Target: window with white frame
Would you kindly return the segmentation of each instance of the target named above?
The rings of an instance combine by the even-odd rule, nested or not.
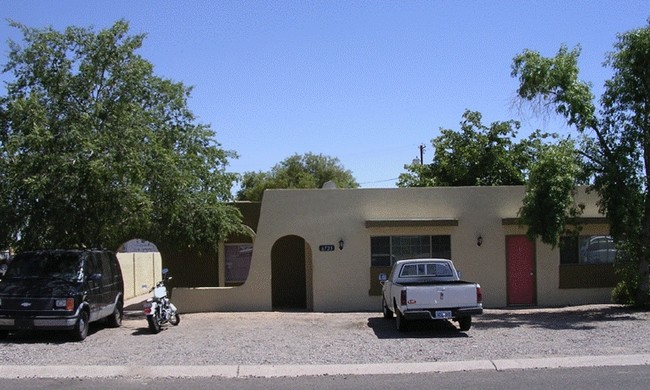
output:
[[[440,258],[451,259],[451,240],[450,235],[436,235],[432,236],[424,235],[405,235],[403,236],[377,236],[371,237],[371,266],[390,266],[399,260],[419,258]]]

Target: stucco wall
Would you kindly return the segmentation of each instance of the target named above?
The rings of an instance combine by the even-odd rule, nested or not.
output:
[[[160,253],[156,252],[149,252],[145,253],[135,252],[129,252],[127,253],[117,253],[117,257],[121,268],[124,281],[124,289],[125,299],[127,299],[148,293],[153,286],[161,279],[162,265]]]
[[[371,281],[369,276],[370,262],[370,237],[374,235],[450,235],[452,258],[466,280],[478,281],[483,287],[485,307],[502,307],[507,305],[505,236],[509,234],[525,234],[524,230],[515,225],[504,225],[503,219],[516,217],[524,194],[524,186],[501,187],[454,187],[387,189],[327,189],[305,190],[269,190],[264,194],[248,280],[241,287],[225,288],[175,288],[173,294],[175,302],[184,311],[243,310],[271,310],[271,253],[274,243],[286,235],[296,235],[304,238],[309,249],[307,295],[311,301],[307,306],[315,311],[336,311],[379,310],[380,297],[369,295]],[[537,241],[536,247],[537,301],[538,305],[559,305],[571,303],[604,302],[609,301],[609,289],[558,289],[559,251]],[[457,221],[457,226],[402,227],[366,227],[366,220],[444,219]],[[597,196],[580,191],[577,200],[587,205],[583,217],[600,217],[596,205]],[[318,251],[319,245],[337,245],[336,251],[324,252]],[[591,226],[599,234],[607,233],[607,226]],[[481,247],[475,244],[479,235],[484,239]],[[341,239],[345,242],[343,250],[338,249],[338,243]]]

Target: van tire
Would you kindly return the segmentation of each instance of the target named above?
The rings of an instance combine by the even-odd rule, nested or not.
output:
[[[89,317],[88,313],[84,310],[82,310],[76,323],[74,328],[71,332],[72,339],[76,341],[83,341],[87,337],[89,329]]]
[[[115,328],[117,328],[121,326],[123,317],[123,305],[121,301],[120,301],[115,305],[113,313],[106,319],[108,327]]]

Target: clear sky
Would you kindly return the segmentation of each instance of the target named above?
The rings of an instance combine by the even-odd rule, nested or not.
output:
[[[147,37],[139,54],[154,64],[155,74],[194,87],[189,106],[201,123],[210,124],[223,148],[238,152],[239,158],[230,162],[231,172],[264,171],[293,154],[318,153],[339,158],[344,168],[351,170],[362,187],[393,187],[404,165],[419,157],[419,144],[426,144],[425,162],[432,160],[431,139],[439,135],[439,128],[459,129],[460,117],[466,109],[481,111],[484,124],[513,119],[522,121],[521,137],[538,128],[559,132],[572,132],[553,119],[540,120],[512,106],[518,82],[510,76],[512,57],[529,47],[551,57],[562,44],[583,47],[580,60],[581,78],[592,83],[597,97],[612,71],[602,66],[606,53],[612,50],[618,33],[645,26],[650,15],[650,1],[582,1],[353,1],[331,0],[309,1],[176,1],[0,0],[0,64],[6,64],[8,50],[7,39],[20,40],[20,33],[7,25],[8,18],[32,27],[53,27],[60,30],[70,25],[104,29],[119,19],[129,20],[132,34],[146,33]]]

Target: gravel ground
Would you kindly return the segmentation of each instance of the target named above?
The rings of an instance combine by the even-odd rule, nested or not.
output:
[[[157,335],[149,334],[145,318],[138,311],[127,312],[121,328],[112,329],[93,323],[89,337],[81,343],[68,341],[65,336],[53,332],[17,333],[0,342],[1,365],[245,365],[272,364],[340,364],[447,361],[568,356],[641,354],[650,352],[650,312],[632,310],[614,305],[589,305],[562,308],[506,310],[486,310],[482,316],[476,316],[469,332],[456,331],[455,323],[440,323],[424,322],[414,323],[407,333],[396,332],[394,321],[383,319],[381,312],[355,313],[311,313],[277,312],[183,314],[178,327],[169,326]]]

